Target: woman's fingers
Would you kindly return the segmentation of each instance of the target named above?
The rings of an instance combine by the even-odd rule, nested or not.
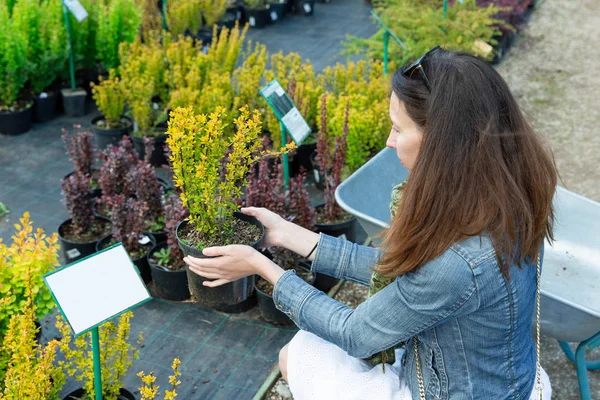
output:
[[[203,284],[204,286],[211,287],[215,287],[223,285],[230,282],[232,282],[226,279],[216,279],[218,280],[210,281],[204,281]]]
[[[215,279],[222,278],[222,274],[216,271],[208,271],[208,270],[190,266],[190,270],[198,275],[208,279]]]
[[[185,263],[189,265],[190,267],[193,266],[200,268],[210,268],[217,269],[223,262],[217,258],[200,258],[188,256],[183,259]]]

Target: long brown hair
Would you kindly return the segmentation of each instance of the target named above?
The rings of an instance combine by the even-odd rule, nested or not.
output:
[[[422,66],[431,84],[431,94],[420,77],[416,72],[410,79],[397,70],[392,79],[392,90],[404,104],[408,114],[423,130],[423,137],[419,154],[403,192],[397,213],[385,235],[382,246],[384,251],[376,271],[389,276],[397,276],[413,270],[442,254],[453,244],[467,237],[485,233],[492,239],[499,265],[505,277],[509,278],[509,266],[514,263],[520,266],[525,259],[535,260],[545,237],[551,240],[554,218],[552,199],[557,181],[557,171],[551,151],[542,142],[525,118],[503,78],[486,62],[473,56],[439,49],[429,56]]]

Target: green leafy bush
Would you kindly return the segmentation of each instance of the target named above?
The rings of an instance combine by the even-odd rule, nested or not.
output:
[[[132,43],[135,39],[141,26],[143,8],[137,5],[136,1],[132,0],[112,0],[106,5],[98,4],[98,26],[96,35],[97,57],[104,69],[108,70],[112,68],[116,68],[119,64],[119,47],[120,43],[125,42]]]
[[[496,44],[494,36],[500,33],[500,27],[505,25],[504,21],[494,18],[497,14],[504,10],[493,5],[483,8],[476,7],[475,0],[466,0],[462,3],[458,2],[448,8],[446,17],[443,11],[443,0],[386,0],[375,3],[375,12],[388,27],[404,42],[408,50],[404,49],[390,39],[389,52],[390,58],[401,65],[420,56],[437,45],[449,50],[462,51],[474,54],[490,59],[494,56],[478,43]],[[370,57],[381,60],[383,56],[383,42],[384,30],[380,29],[376,34],[367,39],[350,37],[346,45],[349,53],[365,53]]]
[[[0,1],[0,43],[0,111],[16,111],[18,107],[17,101],[27,80],[27,75],[26,40],[22,32],[15,29],[14,23],[9,16],[9,10],[5,1]]]

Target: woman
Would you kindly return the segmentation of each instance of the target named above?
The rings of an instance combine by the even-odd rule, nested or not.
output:
[[[212,280],[205,285],[213,287],[256,273],[275,285],[273,295],[277,307],[284,312],[302,329],[280,353],[280,367],[296,399],[520,399],[537,398],[535,343],[531,334],[536,295],[536,268],[545,238],[552,239],[552,200],[556,183],[556,171],[552,156],[524,118],[506,83],[490,65],[476,57],[435,48],[409,67],[394,73],[390,103],[391,131],[386,145],[395,149],[402,164],[410,171],[398,208],[380,250],[356,245],[338,238],[319,235],[292,224],[265,209],[249,208],[241,211],[257,217],[266,228],[265,246],[282,246],[313,260],[314,271],[368,285],[373,271],[395,279],[353,311],[304,282],[291,271],[284,271],[252,248],[238,245],[205,249],[205,256],[221,256],[213,259],[184,259],[195,273]],[[407,351],[396,350],[396,364],[373,367],[361,360],[404,343]],[[539,374],[545,400],[551,398],[548,377],[542,370]]]

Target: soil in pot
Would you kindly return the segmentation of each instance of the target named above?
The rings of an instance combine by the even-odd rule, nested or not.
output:
[[[288,325],[292,323],[292,320],[284,313],[276,308],[272,297],[274,287],[267,281],[257,276],[255,285],[258,303],[261,315],[264,320],[275,325]],[[315,280],[315,276],[311,271],[300,264],[299,264],[294,267],[296,274],[309,284],[313,284]]]
[[[151,282],[152,278],[147,256],[149,252],[156,244],[154,237],[146,233],[140,240],[140,249],[133,253],[127,252],[138,269],[140,275],[145,283]],[[97,251],[100,251],[117,243],[119,243],[111,236],[107,236],[99,241],[97,244]]]
[[[88,396],[86,397],[86,393],[82,387],[72,392],[62,399],[65,400],[78,400],[86,398],[92,398],[94,396]],[[123,388],[121,388],[119,393],[118,400],[136,400],[135,396],[127,390]]]
[[[110,234],[112,226],[111,222],[107,219],[102,217],[95,217],[89,230],[81,234],[76,233],[72,224],[72,220],[68,219],[59,226],[58,231],[61,248],[65,261],[69,263],[95,253],[97,242]]]
[[[57,112],[58,94],[53,91],[49,90],[46,92],[44,92],[34,98],[34,120],[38,122],[46,122],[56,118]]]
[[[126,118],[121,118],[117,126],[109,126],[103,116],[92,118],[91,124],[96,144],[99,150],[103,150],[109,145],[117,145],[124,135],[128,135],[132,128],[132,122]]]
[[[33,112],[33,102],[23,101],[19,101],[12,106],[7,108],[0,108],[0,133],[8,135],[16,135],[24,133],[30,130],[32,124]]]
[[[151,268],[151,273],[155,291],[158,297],[168,300],[177,301],[181,301],[189,299],[190,295],[188,284],[187,274],[184,261],[180,256],[182,254],[175,254],[171,251],[170,261],[165,265],[161,265],[156,253],[163,249],[167,249],[167,243],[163,242],[152,248],[148,255],[148,261]]]
[[[202,254],[202,248],[213,246],[220,246],[233,243],[251,244],[253,248],[258,248],[264,233],[262,226],[255,218],[239,213],[234,213],[235,223],[232,236],[230,232],[221,232],[215,235],[208,236],[190,227],[187,221],[181,222],[177,228],[177,236],[180,247],[184,254],[202,258],[207,257]],[[214,288],[205,287],[203,283],[206,279],[194,273],[186,266],[190,291],[195,301],[224,312],[241,312],[252,305],[251,295],[254,287],[253,277],[248,277]]]

